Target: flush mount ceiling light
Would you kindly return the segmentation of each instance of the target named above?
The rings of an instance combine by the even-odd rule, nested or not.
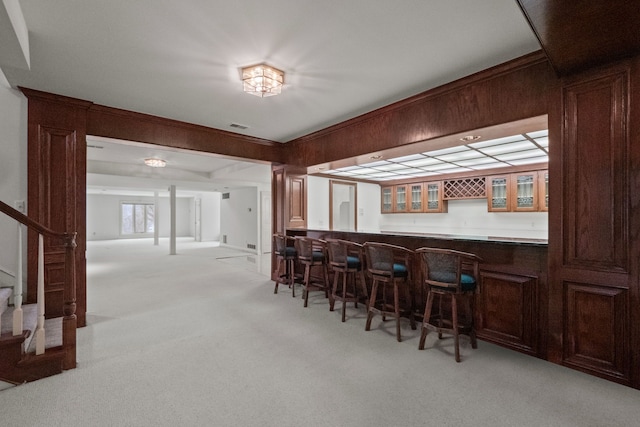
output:
[[[481,138],[481,136],[475,135],[469,135],[461,138],[460,137],[460,141],[466,142],[473,141],[477,140]]]
[[[243,88],[245,92],[261,97],[266,97],[280,94],[282,86],[284,82],[284,72],[263,63],[254,66],[243,68],[242,72]]]
[[[148,158],[144,160],[144,163],[148,166],[157,168],[161,168],[166,166],[166,161],[158,158]]]

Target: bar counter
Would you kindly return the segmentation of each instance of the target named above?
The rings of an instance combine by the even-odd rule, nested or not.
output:
[[[473,253],[481,257],[479,285],[479,290],[476,300],[476,325],[478,338],[534,356],[544,358],[546,354],[546,344],[548,293],[547,270],[547,241],[543,239],[535,239],[481,236],[386,231],[374,232],[358,232],[292,228],[287,230],[289,236],[305,236],[322,239],[335,238],[361,243],[369,241],[382,242],[402,246],[414,250],[421,247],[432,247],[453,249]],[[417,257],[413,267],[415,304],[417,313],[422,314],[426,297],[422,285],[419,261]]]

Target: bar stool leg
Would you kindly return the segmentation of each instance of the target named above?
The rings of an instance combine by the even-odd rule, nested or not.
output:
[[[334,276],[332,295],[336,295],[339,279],[340,273],[339,271],[335,271]],[[330,302],[330,311],[334,311],[335,299],[331,297]]]
[[[343,273],[342,290],[342,305],[341,310],[342,318],[342,322],[345,322],[346,318],[346,305],[345,298],[346,300],[347,282],[347,274],[348,276],[347,272]]]
[[[474,296],[472,293],[471,295],[467,295],[465,299],[466,303],[467,311],[468,321],[470,325],[469,327],[470,329],[469,333],[472,349],[477,349],[477,340],[474,322]]]
[[[305,265],[305,269],[303,283],[303,289],[304,307],[308,307],[308,303],[309,289],[308,291],[310,276],[310,267],[307,263],[307,265]]]
[[[451,297],[452,324],[454,337],[455,353],[455,358],[456,362],[460,362],[459,341],[458,317],[457,302],[456,294],[452,294]]]
[[[396,320],[396,331],[397,341],[401,343],[400,313],[399,294],[398,284],[394,282],[394,313]]]
[[[375,306],[376,294],[377,296],[378,281],[374,279],[372,286],[372,291],[370,299],[368,312],[367,317],[366,325],[365,327],[365,331],[369,331],[370,329],[372,319],[374,314],[372,310]]]
[[[433,296],[433,292],[429,292],[428,294],[422,326],[420,339],[419,344],[419,349],[424,350],[425,343],[428,332],[428,328],[427,326],[429,323],[432,309],[434,294]]]
[[[293,259],[289,259],[286,261],[287,265],[286,270],[287,280],[291,289],[291,297],[294,298],[296,297],[296,290],[295,271],[295,267],[293,263]]]

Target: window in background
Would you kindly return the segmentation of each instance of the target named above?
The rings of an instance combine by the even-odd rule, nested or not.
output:
[[[121,203],[121,234],[126,235],[152,233],[154,232],[154,218],[155,220],[154,204],[140,203]]]

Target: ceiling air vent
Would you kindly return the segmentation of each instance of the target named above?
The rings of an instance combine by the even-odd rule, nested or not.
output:
[[[248,129],[248,126],[242,125],[237,123],[234,123],[230,124],[230,127],[242,130]]]

